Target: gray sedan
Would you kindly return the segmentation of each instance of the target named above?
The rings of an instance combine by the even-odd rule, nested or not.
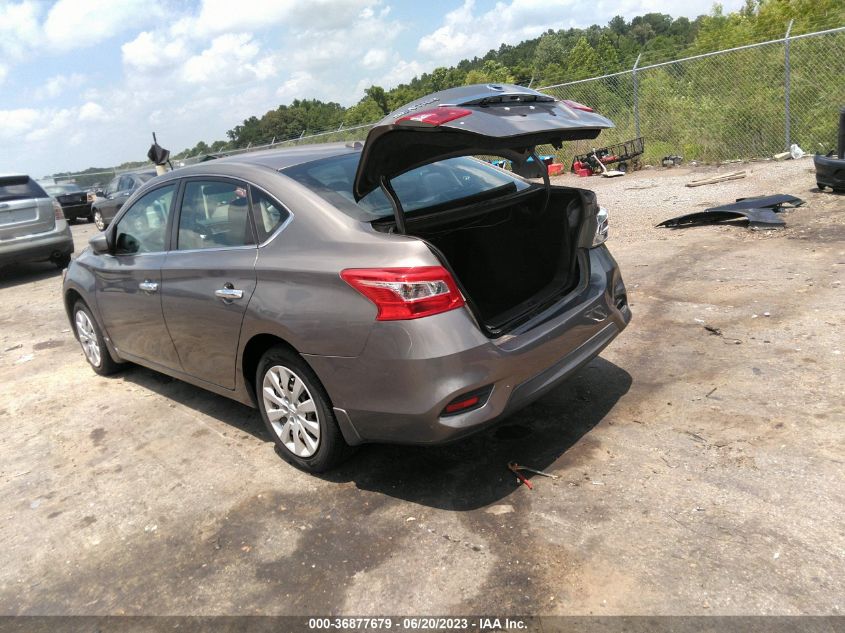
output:
[[[367,442],[442,443],[470,434],[532,402],[597,355],[631,320],[623,279],[606,246],[607,215],[590,191],[530,182],[472,156],[495,155],[523,164],[539,144],[594,137],[613,124],[586,107],[515,86],[469,86],[431,95],[398,110],[372,129],[365,143],[321,145],[242,155],[189,167],[154,178],[129,198],[109,229],[96,237],[68,270],[64,284],[65,307],[88,362],[98,374],[112,374],[125,360],[138,363],[258,408],[273,439],[288,460],[315,473],[332,467],[355,445]]]

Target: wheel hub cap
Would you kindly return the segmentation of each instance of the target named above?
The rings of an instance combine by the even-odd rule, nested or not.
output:
[[[263,405],[274,432],[286,448],[299,457],[305,458],[313,456],[318,450],[320,443],[320,421],[316,404],[310,392],[300,377],[292,370],[279,364],[268,369],[263,379],[262,390]]]
[[[95,367],[99,367],[101,362],[101,352],[93,324],[86,313],[81,310],[76,313],[75,322],[79,340],[84,353],[88,361]]]

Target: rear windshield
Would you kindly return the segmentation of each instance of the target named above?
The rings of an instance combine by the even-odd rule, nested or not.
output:
[[[496,190],[506,193],[529,188],[530,184],[486,162],[471,157],[458,157],[437,162],[420,167],[396,177],[391,182],[405,212],[410,215],[415,211],[465,199]],[[375,190],[356,203],[352,191],[360,154],[347,154],[296,165],[285,169],[281,172],[306,186],[342,211],[359,220],[368,221],[391,216],[393,212],[389,201],[380,189]]]
[[[4,201],[35,198],[47,198],[47,195],[38,183],[27,176],[0,176],[0,201]]]
[[[153,172],[147,172],[143,173],[139,173],[135,176],[141,181],[139,182],[145,183],[153,178],[156,174]]]
[[[78,193],[82,191],[77,185],[69,184],[64,185],[48,185],[44,186],[45,191],[53,196],[65,194],[70,193]]]

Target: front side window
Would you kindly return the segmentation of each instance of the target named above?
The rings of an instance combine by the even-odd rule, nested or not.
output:
[[[174,183],[149,192],[137,200],[126,212],[117,223],[115,235],[115,254],[122,255],[164,251],[167,241],[167,228],[171,205],[176,188]]]
[[[178,239],[177,246],[178,250],[190,250],[251,245],[255,243],[250,220],[250,211],[246,184],[230,182],[191,180],[186,183],[179,216]]]
[[[127,191],[133,189],[133,180],[131,176],[125,175],[120,177],[117,187],[117,191]]]
[[[114,194],[118,191],[118,184],[121,178],[117,177],[114,177],[109,183],[106,188],[104,192],[106,196]]]

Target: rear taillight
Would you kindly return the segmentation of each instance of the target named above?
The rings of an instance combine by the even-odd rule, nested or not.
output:
[[[562,103],[569,107],[573,109],[579,110],[587,112],[594,112],[594,109],[590,107],[575,101],[571,100],[562,100]]]
[[[53,198],[52,203],[56,220],[61,220],[65,219],[61,205]]]
[[[398,119],[395,123],[410,122],[416,122],[436,126],[473,114],[469,109],[446,107],[438,107],[406,115]]]
[[[592,244],[593,247],[598,246],[603,243],[608,239],[609,231],[609,215],[607,210],[603,207],[599,207],[596,217],[597,224],[595,233]]]
[[[465,303],[450,273],[440,266],[428,267],[363,269],[346,269],[341,272],[341,277],[350,285],[375,304],[378,309],[377,321],[415,319],[440,313],[462,307]]]

